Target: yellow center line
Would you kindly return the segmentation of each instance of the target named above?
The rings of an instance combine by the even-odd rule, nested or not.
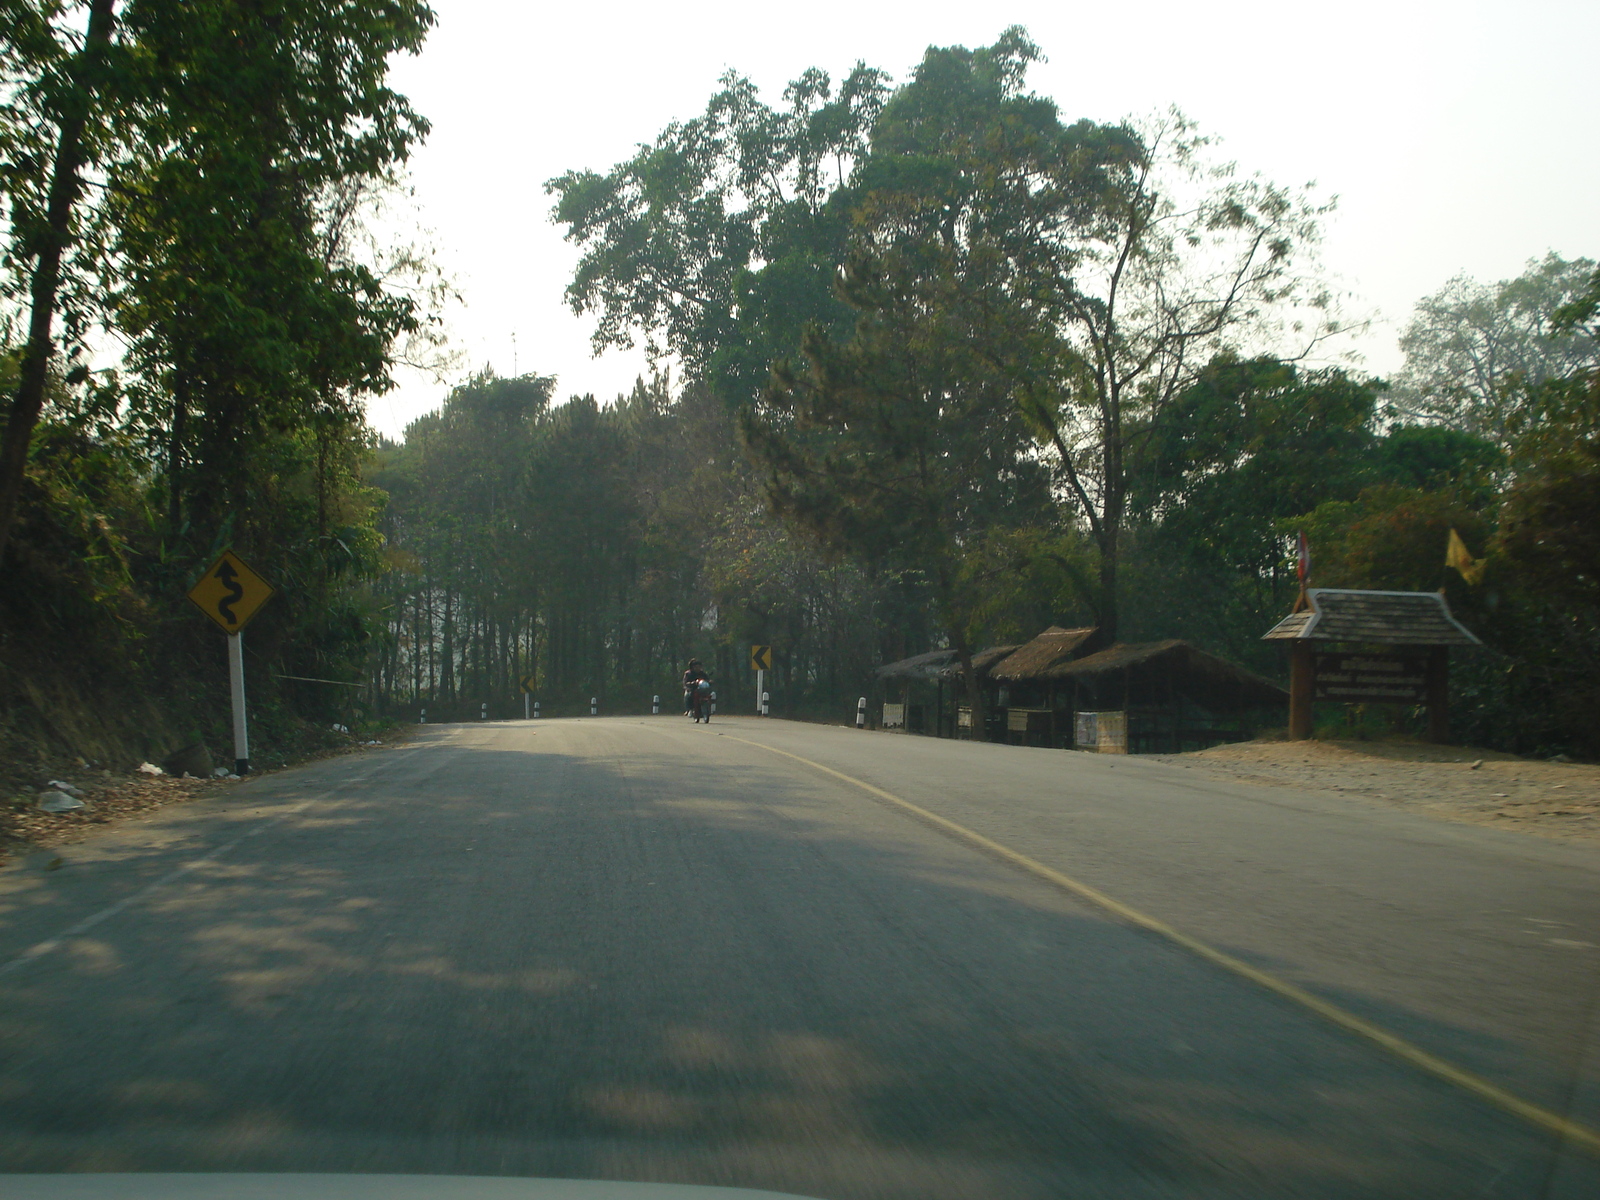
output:
[[[786,757],[854,786],[948,834],[1153,933],[1230,972],[1307,1009],[1343,1029],[1380,1046],[1398,1058],[1599,1156],[1600,1134],[1547,1108],[1527,1101],[1295,985],[1251,965],[1085,884],[968,828],[869,783],[799,755],[726,733],[728,739]]]

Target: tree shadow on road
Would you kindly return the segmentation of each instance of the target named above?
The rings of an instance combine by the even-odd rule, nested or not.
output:
[[[529,753],[481,747],[422,791],[380,782],[306,811],[0,982],[0,1170],[339,1170],[591,1176],[765,1187],[824,1197],[1530,1196],[1549,1159],[1550,1140],[1246,983],[821,778],[773,766],[634,754],[572,755],[542,743]],[[1574,1162],[1556,1194],[1585,1195],[1600,1177]],[[1424,1018],[1364,1000],[1370,1019],[1411,1028]],[[1436,1037],[1465,1045],[1467,1032],[1438,1027]]]

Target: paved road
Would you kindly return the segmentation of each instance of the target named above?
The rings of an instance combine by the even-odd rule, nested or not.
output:
[[[1171,764],[875,734],[751,719],[698,728],[672,717],[435,727],[416,743],[270,776],[69,849],[60,871],[26,863],[0,872],[0,1170],[299,1170],[572,1176],[746,1185],[826,1198],[1241,1197],[1592,1197],[1600,1194],[1600,1160],[1283,999],[798,757],[899,796],[1295,985],[1517,1095],[1600,1128],[1600,1048],[1585,1042],[1600,978],[1600,858],[1593,851],[1277,789],[1221,784]]]

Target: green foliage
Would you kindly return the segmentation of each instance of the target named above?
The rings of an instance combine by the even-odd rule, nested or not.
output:
[[[281,746],[302,736],[306,721],[354,723],[360,692],[282,678],[358,679],[381,615],[371,585],[385,562],[377,522],[386,498],[362,479],[369,447],[362,400],[386,389],[397,342],[418,330],[424,314],[351,236],[361,212],[428,127],[385,82],[390,58],[418,50],[433,16],[418,0],[330,6],[303,0],[204,0],[179,6],[134,0],[121,6],[105,53],[91,65],[73,55],[75,8],[53,4],[0,6],[10,87],[0,111],[0,158],[16,216],[4,284],[16,296],[32,283],[35,339],[41,313],[58,308],[68,319],[44,355],[56,354],[38,427],[16,420],[22,385],[6,432],[28,431],[18,534],[6,551],[7,590],[0,660],[10,696],[55,696],[44,725],[58,724],[69,695],[119,694],[109,707],[139,725],[106,743],[117,757],[165,754],[163,739],[203,727],[219,749],[227,740],[219,639],[182,597],[197,573],[222,546],[235,545],[280,591],[250,628],[247,649],[257,733]],[[47,215],[71,236],[59,293],[40,308],[38,230],[51,187],[59,191],[73,105],[82,123],[81,162],[97,170],[96,187]],[[88,322],[104,322],[129,348],[117,371],[92,373],[70,356]],[[69,648],[52,664],[33,648],[63,641]]]
[[[1029,435],[1005,383],[964,350],[941,317],[885,296],[882,281],[854,276],[846,293],[863,308],[854,338],[840,346],[814,331],[806,337],[804,372],[780,363],[760,407],[744,410],[740,425],[746,448],[761,471],[772,510],[812,537],[831,554],[855,557],[876,567],[916,572],[928,579],[943,628],[957,647],[968,647],[975,630],[976,599],[964,585],[964,561],[985,534],[1049,517],[1045,473],[1028,457]]]
[[[548,182],[546,191],[559,197],[553,215],[584,252],[566,295],[575,313],[597,313],[595,347],[631,346],[641,333],[651,354],[673,353],[694,373],[739,399],[754,398],[773,358],[794,352],[806,321],[839,321],[845,315],[831,293],[831,277],[847,232],[847,214],[835,198],[860,154],[888,87],[883,73],[858,64],[836,88],[828,73],[811,68],[786,88],[783,110],[763,104],[749,80],[730,71],[700,118],[670,125],[656,140],[607,174],[574,170]]]
[[[600,696],[607,711],[645,711],[651,695],[672,695],[684,660],[701,655],[728,688],[741,688],[746,645],[761,641],[778,647],[773,689],[784,712],[828,711],[861,686],[850,665],[876,657],[874,610],[893,600],[894,587],[874,586],[850,565],[828,564],[776,527],[760,506],[724,406],[699,387],[674,396],[661,378],[604,407],[587,396],[551,407],[553,380],[531,376],[509,381],[482,374],[453,392],[439,411],[413,423],[402,446],[384,447],[373,480],[392,496],[383,522],[389,536],[388,635],[375,650],[374,670],[387,704],[429,706],[431,718],[474,715],[487,700],[495,712],[520,711],[518,679],[532,674],[544,712],[586,711],[589,696]]]
[[[1283,524],[1286,533],[1291,525],[1304,530],[1313,550],[1312,586],[1367,588],[1383,590],[1434,591],[1449,582],[1444,562],[1449,531],[1456,529],[1471,551],[1481,554],[1488,538],[1489,523],[1452,491],[1432,492],[1390,484],[1364,489],[1354,501],[1327,501],[1305,516]]]
[[[1489,440],[1439,425],[1412,426],[1402,425],[1391,428],[1375,447],[1375,471],[1384,478],[1399,485],[1425,490],[1451,490],[1476,507],[1486,505],[1493,499],[1499,475],[1506,466],[1506,454]]]
[[[1524,586],[1577,618],[1583,613],[1591,623],[1600,611],[1600,446],[1600,439],[1580,440],[1564,453],[1551,456],[1535,471],[1518,480],[1507,493],[1500,514],[1500,529],[1496,548]]]
[[[1389,439],[1376,439],[1372,427],[1378,389],[1335,368],[1308,372],[1271,359],[1240,361],[1224,355],[1201,371],[1193,384],[1177,395],[1158,420],[1130,430],[1130,504],[1136,517],[1157,532],[1157,540],[1209,559],[1228,572],[1249,577],[1269,574],[1284,554],[1277,523],[1330,500],[1349,500],[1381,471]]]

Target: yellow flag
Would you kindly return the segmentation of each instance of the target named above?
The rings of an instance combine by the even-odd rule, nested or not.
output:
[[[1463,579],[1470,584],[1476,585],[1481,578],[1484,567],[1484,560],[1475,560],[1470,554],[1456,530],[1452,528],[1449,533],[1445,565],[1455,568]]]

